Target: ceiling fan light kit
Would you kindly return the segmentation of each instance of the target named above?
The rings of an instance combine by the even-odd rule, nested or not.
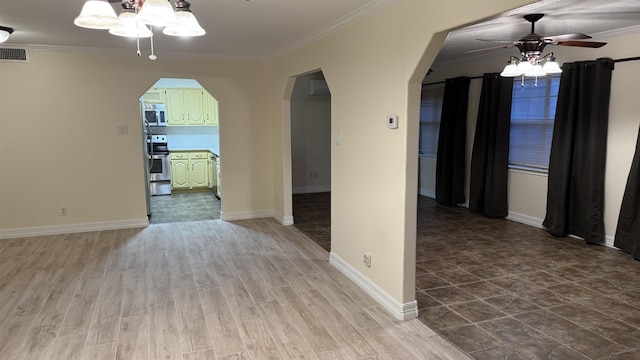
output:
[[[206,31],[201,27],[190,9],[189,1],[180,0],[175,3],[176,9],[174,10],[170,0],[121,0],[122,10],[118,17],[110,3],[121,1],[117,0],[88,0],[84,5],[79,16],[74,21],[74,25],[85,28],[108,30],[111,35],[136,38],[138,46],[137,53],[140,57],[139,38],[150,38],[151,44],[151,53],[149,57],[152,61],[157,58],[153,52],[153,37],[152,26],[164,27],[163,33],[167,35],[188,37],[205,35]]]
[[[504,77],[511,77],[524,76],[535,77],[544,76],[550,74],[554,74],[561,73],[562,71],[555,58],[552,52],[541,57],[539,53],[535,54],[529,54],[523,53],[521,60],[514,56],[511,56],[506,66],[500,75]],[[540,64],[544,61],[544,65]]]
[[[591,37],[587,35],[579,33],[566,34],[554,36],[542,36],[535,33],[535,23],[542,18],[545,14],[529,14],[522,17],[526,20],[531,23],[531,33],[525,36],[509,45],[502,47],[505,48],[516,46],[520,51],[521,57],[510,56],[507,64],[501,74],[501,76],[506,77],[528,76],[535,77],[544,76],[548,74],[556,74],[562,72],[552,52],[542,56],[543,49],[548,45],[555,45],[597,48],[606,45],[606,43],[600,42],[574,41],[577,40],[590,39]],[[477,39],[482,41],[501,42],[505,42],[505,40],[485,40]]]

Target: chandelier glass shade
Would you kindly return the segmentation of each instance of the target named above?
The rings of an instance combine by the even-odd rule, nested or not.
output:
[[[2,43],[6,41],[13,32],[14,31],[13,28],[6,27],[2,26],[0,26],[0,43]]]
[[[105,0],[89,0],[84,4],[79,16],[74,19],[74,24],[77,26],[92,29],[106,30],[121,24],[121,22],[111,5]]]
[[[173,24],[171,24],[164,28],[163,33],[172,36],[203,36],[206,32],[200,25],[195,17],[189,9],[190,4],[185,1],[180,1],[176,3],[176,10],[175,14],[177,21]]]
[[[136,13],[132,10],[123,9],[120,15],[118,16],[122,23],[121,25],[113,28],[109,29],[109,33],[113,35],[125,37],[142,38],[148,38],[153,35],[151,31],[145,24],[135,21]]]
[[[166,0],[145,0],[139,12],[136,16],[136,21],[140,22],[144,24],[164,27],[173,24],[177,22],[176,15],[170,2]]]

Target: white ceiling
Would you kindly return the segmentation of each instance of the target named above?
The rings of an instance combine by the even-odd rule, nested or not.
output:
[[[483,54],[498,51],[512,51],[514,56],[519,54],[517,48],[506,49],[497,49],[468,53],[470,51],[495,47],[503,44],[478,41],[477,39],[517,40],[530,33],[530,23],[522,18],[525,14],[541,13],[545,16],[535,24],[535,33],[544,36],[550,36],[571,33],[583,33],[593,37],[590,41],[605,41],[609,37],[619,35],[623,33],[640,32],[640,0],[545,0],[501,14],[492,19],[485,20],[451,32],[435,62],[444,62],[479,56]],[[638,47],[640,56],[640,44],[633,44]]]
[[[156,30],[155,43],[156,52],[160,57],[163,52],[238,58],[265,58],[294,48],[316,39],[355,20],[393,4],[399,0],[191,0],[191,9],[207,32],[205,36],[190,39],[169,37]],[[489,38],[516,40],[530,32],[529,23],[521,18],[526,13],[544,13],[545,17],[536,24],[536,33],[547,36],[566,33],[579,32],[594,36],[594,40],[605,39],[612,30],[640,27],[640,0],[544,0],[536,3],[454,31],[449,36],[436,62],[476,56],[480,53],[467,54],[469,50],[491,47],[491,43],[477,41],[476,38]],[[73,20],[79,13],[85,0],[0,0],[0,25],[12,27],[16,30],[6,45],[36,45],[125,49],[135,53],[135,40],[113,36],[102,30],[90,30],[73,26]],[[143,52],[148,54],[149,48],[148,40],[142,39]],[[120,4],[114,3],[114,8],[119,12]]]
[[[187,38],[177,38],[164,35],[159,29],[155,29],[154,43],[158,56],[163,52],[178,52],[188,54],[241,58],[265,57],[298,46],[340,26],[397,1],[391,0],[190,0],[192,11],[208,34],[201,37]],[[73,20],[79,13],[86,0],[0,0],[0,25],[16,29],[6,44],[25,45],[36,45],[131,49],[135,52],[135,40],[111,35],[106,31],[80,28],[73,25]],[[149,39],[140,39],[148,54]],[[118,14],[121,8],[120,3],[113,3]]]

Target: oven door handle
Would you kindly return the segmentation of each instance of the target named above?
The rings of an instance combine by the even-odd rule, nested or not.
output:
[[[148,157],[149,169],[150,170],[153,165],[153,154],[154,156],[153,150],[153,146],[151,141],[152,139],[151,127],[147,119],[145,117],[145,124],[147,128],[147,139],[148,143],[144,145],[147,146],[149,159]]]

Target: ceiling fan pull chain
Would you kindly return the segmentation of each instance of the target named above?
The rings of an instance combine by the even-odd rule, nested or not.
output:
[[[153,34],[150,39],[151,47],[151,54],[149,55],[149,59],[152,60],[156,60],[157,58],[157,57],[154,53],[154,45]],[[152,26],[150,26],[151,32],[152,30]]]
[[[141,56],[140,45],[140,41],[139,36],[136,36],[136,40],[137,50],[136,52],[137,56]]]

